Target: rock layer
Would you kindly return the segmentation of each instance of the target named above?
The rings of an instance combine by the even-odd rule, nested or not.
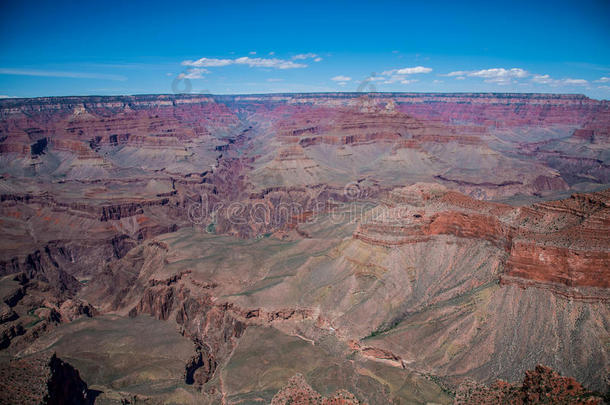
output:
[[[101,313],[136,325],[148,315],[176,326],[177,331],[191,340],[172,377],[151,383],[147,372],[114,378],[106,397],[201,403],[237,403],[293,400],[327,403],[451,402],[447,393],[468,378],[489,382],[497,377],[514,381],[537,363],[544,363],[599,390],[610,367],[607,349],[608,332],[610,163],[608,159],[610,104],[578,95],[496,94],[327,93],[223,96],[163,95],[113,97],[77,97],[0,100],[0,268],[3,303],[0,309],[3,351],[9,358],[37,352],[41,338],[50,338]],[[324,398],[298,377],[281,393],[277,390],[300,372]],[[356,394],[333,395],[335,388]],[[131,388],[118,394],[117,386]]]
[[[83,382],[77,370],[69,364],[61,360],[53,353],[44,355],[38,355],[20,359],[16,359],[0,365],[0,402],[15,404],[67,404],[74,405],[86,404],[94,397],[94,393],[87,389],[87,384]]]
[[[590,404],[602,404],[604,399],[583,388],[581,384],[570,377],[563,377],[548,367],[539,365],[533,370],[528,370],[521,385],[507,383],[503,381],[498,381],[488,388],[471,382],[461,385],[456,395],[454,404],[458,405],[477,404],[543,404],[555,403],[579,405]]]
[[[418,184],[406,188],[393,191],[386,205],[380,207],[366,220],[361,223],[353,237],[375,245],[390,247],[411,243],[424,242],[437,235],[451,235],[461,238],[484,240],[506,251],[507,256],[504,283],[511,283],[514,278],[519,278],[569,287],[595,287],[601,292],[610,286],[610,252],[609,248],[610,210],[608,204],[610,195],[608,191],[584,195],[576,194],[565,200],[538,204],[528,208],[513,208],[507,205],[484,203],[434,185]]]

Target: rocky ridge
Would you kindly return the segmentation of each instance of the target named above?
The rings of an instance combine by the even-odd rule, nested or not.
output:
[[[585,389],[582,385],[572,378],[568,377],[563,377],[548,367],[538,365],[535,369],[527,371],[521,385],[507,383],[503,381],[498,381],[489,387],[479,385],[472,381],[462,384],[457,392],[454,404],[458,405],[475,404],[547,404],[556,403],[576,405],[593,404],[602,404],[605,399]]]
[[[388,247],[412,243],[424,242],[438,235],[452,235],[462,238],[471,238],[488,241],[506,252],[506,268],[501,279],[503,283],[510,283],[517,278],[548,284],[550,288],[557,284],[573,288],[575,292],[572,298],[580,298],[578,287],[595,287],[591,294],[600,294],[599,299],[607,300],[606,291],[610,281],[607,270],[610,265],[610,258],[608,234],[605,230],[610,226],[610,213],[607,202],[610,198],[608,191],[584,195],[576,194],[565,200],[537,204],[530,207],[513,208],[507,205],[481,202],[448,190],[441,186],[426,184],[418,184],[401,189],[393,190],[388,200],[359,225],[353,237],[368,243]]]
[[[0,365],[0,401],[4,403],[21,404],[64,404],[77,405],[86,404],[93,400],[95,393],[87,389],[87,385],[80,377],[79,372],[69,364],[61,360],[53,353],[47,353],[14,360]]]
[[[439,376],[447,386],[457,386],[464,377],[515,379],[524,369],[514,358],[546,363],[598,389],[609,363],[603,347],[607,333],[608,271],[608,164],[607,157],[610,105],[578,95],[504,94],[324,94],[213,96],[175,95],[108,97],[80,97],[0,100],[0,229],[4,235],[0,257],[1,283],[10,287],[0,314],[4,345],[11,354],[21,351],[38,338],[79,318],[102,313],[136,317],[147,315],[173,323],[197,346],[181,379],[210,402],[241,398],[225,372],[245,335],[258,328],[271,328],[315,345],[336,338],[332,354],[345,351],[380,382],[393,373],[415,372]],[[354,205],[363,215],[354,220],[335,221],[333,215]],[[408,395],[392,383],[390,391],[374,398],[404,398]],[[360,390],[351,390],[358,396],[323,400],[367,402]],[[445,398],[435,391],[416,398]],[[553,342],[558,348],[540,348],[540,341]],[[517,349],[509,338],[514,335],[524,343]],[[324,399],[302,387],[316,402]],[[192,250],[200,243],[208,254]],[[369,364],[392,369],[378,372]]]

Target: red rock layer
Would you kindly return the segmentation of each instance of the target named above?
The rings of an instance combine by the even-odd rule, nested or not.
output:
[[[385,142],[398,143],[404,147],[418,147],[423,143],[442,143],[455,142],[466,145],[484,144],[480,137],[485,133],[481,127],[467,126],[453,127],[429,118],[424,122],[409,115],[396,111],[388,111],[377,106],[368,108],[363,111],[357,104],[349,108],[311,107],[293,107],[284,112],[283,117],[277,122],[276,127],[280,141],[287,144],[298,142],[305,147],[320,144],[345,145],[375,142]]]
[[[212,99],[204,97],[183,99],[169,96],[127,96],[102,98],[90,97],[45,98],[0,103],[0,153],[15,152],[25,156],[30,154],[30,145],[41,139],[47,139],[50,146],[60,150],[68,150],[89,158],[100,145],[116,145],[120,144],[158,146],[178,145],[183,141],[201,136],[209,135],[212,131],[233,127],[239,125],[239,118],[224,104],[215,103]]]
[[[528,243],[516,242],[512,246],[506,274],[510,276],[519,277],[539,281],[563,284],[569,286],[588,286],[604,288],[610,288],[610,257],[608,251],[583,251],[560,247],[539,245],[533,241]]]
[[[419,118],[432,117],[446,121],[471,121],[485,126],[500,127],[537,126],[548,125],[573,124],[579,125],[593,118],[602,111],[609,112],[610,106],[607,102],[597,102],[580,95],[562,95],[558,96],[538,94],[523,95],[513,94],[489,94],[483,95],[469,94],[441,96],[423,95],[419,99],[415,97],[398,100],[398,107],[401,111]],[[426,98],[431,102],[425,103]]]
[[[520,226],[510,251],[506,274],[510,276],[520,277],[538,281],[545,281],[572,286],[588,286],[604,288],[610,288],[610,189],[603,192],[588,194],[575,194],[569,199],[539,204],[522,209],[518,220]]]
[[[50,353],[43,353],[32,356],[13,360],[0,366],[0,402],[7,404],[71,404],[88,403],[93,400],[87,388],[87,384],[81,380],[78,370]]]
[[[372,103],[393,104],[394,110],[421,119],[449,122],[468,122],[490,127],[511,127],[557,125],[571,125],[580,126],[595,119],[598,114],[610,112],[610,103],[590,99],[583,95],[528,94],[510,93],[400,93],[378,94],[348,93],[326,93],[324,94],[278,94],[265,97],[252,95],[216,97],[230,100],[238,106],[247,106],[249,111],[265,112],[271,106],[280,106],[288,104],[287,111],[295,105],[307,104],[314,106],[357,106],[365,109]]]
[[[588,194],[577,194],[568,199],[516,209],[505,205],[489,203],[427,185],[415,185],[392,193],[387,206],[359,225],[353,236],[368,243],[390,247],[410,243],[422,242],[437,235],[450,235],[458,237],[485,240],[507,252],[504,283],[512,283],[516,278],[571,287],[594,287],[604,289],[610,289],[610,190]]]
[[[164,142],[162,138],[186,139],[207,134],[215,128],[227,128],[238,123],[236,112],[242,111],[268,114],[271,122],[276,122],[281,134],[292,136],[308,136],[313,138],[308,142],[336,142],[335,138],[317,138],[334,121],[334,128],[343,132],[359,134],[373,125],[384,129],[373,136],[392,138],[406,129],[417,129],[418,120],[440,123],[471,123],[467,131],[460,131],[459,141],[464,141],[463,135],[469,131],[480,132],[482,127],[503,127],[569,125],[586,127],[573,135],[578,138],[591,141],[608,137],[610,106],[609,102],[601,102],[579,95],[515,94],[415,94],[403,93],[367,95],[342,93],[258,96],[209,96],[169,95],[102,97],[76,97],[3,100],[0,104],[0,145],[0,151],[27,152],[23,147],[39,139],[76,139],[80,141],[100,143],[135,142]],[[365,120],[347,120],[343,110],[337,107],[358,108]],[[377,123],[368,120],[372,105],[385,105],[384,118],[376,117]],[[401,116],[411,117],[409,122],[400,119]],[[348,134],[342,142],[352,142]],[[288,121],[280,117],[292,115]],[[371,134],[363,136],[371,141]]]
[[[600,405],[604,402],[602,398],[587,390],[572,377],[563,377],[548,367],[539,365],[533,370],[526,371],[523,382],[520,386],[516,384],[510,384],[500,380],[488,387],[471,382],[464,383],[459,388],[454,401],[454,405],[471,405],[512,404],[516,405],[525,404],[555,404],[578,405]]]
[[[355,396],[347,391],[343,390],[338,391],[330,397],[323,397],[310,386],[301,374],[297,374],[289,380],[288,384],[277,393],[271,401],[271,405],[356,405],[361,403]]]

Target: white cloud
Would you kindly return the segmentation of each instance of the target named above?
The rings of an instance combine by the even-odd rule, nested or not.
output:
[[[610,86],[606,85],[605,85],[598,86],[599,89],[610,90]]]
[[[383,84],[391,84],[399,82],[403,84],[408,84],[417,81],[408,78],[409,75],[416,74],[426,74],[432,71],[432,68],[420,66],[414,67],[407,67],[399,69],[394,69],[382,72],[381,74],[385,76],[390,76],[387,78],[381,77],[373,80],[384,80]]]
[[[491,69],[486,69],[470,71],[454,71],[442,76],[455,77],[459,80],[462,80],[466,77],[476,77],[485,79],[485,82],[499,84],[503,85],[512,83],[514,79],[518,79],[527,77],[531,74],[522,68],[513,68],[509,69],[501,68],[489,68]]]
[[[22,69],[0,68],[0,74],[17,75],[47,77],[72,78],[87,79],[97,79],[119,81],[126,81],[127,79],[125,76],[109,74],[105,74],[82,72],[54,71],[31,69]]]
[[[251,55],[256,55],[257,52],[256,51],[252,51],[248,53]]]
[[[457,76],[464,76],[468,74],[470,72],[466,71],[454,71],[447,74],[441,75],[442,76],[452,77]]]
[[[402,75],[393,75],[390,77],[385,79],[383,83],[386,84],[391,84],[399,82],[403,82],[409,80],[406,76]]]
[[[269,53],[270,57],[271,56],[275,55],[275,53],[276,52],[272,51],[270,52]]]
[[[594,81],[596,82],[599,83],[609,83],[610,81],[610,77],[602,77],[599,79]]]
[[[531,80],[532,82],[540,84],[549,84],[553,83],[553,79],[547,74],[543,75],[534,75],[532,79]]]
[[[298,54],[292,57],[294,58],[291,59],[295,60],[299,60],[312,59],[319,58],[319,56],[317,54],[313,53],[306,53],[302,54]]]
[[[285,80],[281,78],[268,78],[267,81],[270,82],[279,82]]]
[[[565,78],[567,79],[562,79],[561,82],[566,85],[588,85],[588,81],[584,79],[579,79]]]
[[[588,81],[584,79],[574,79],[570,78],[560,79],[553,79],[550,75],[547,74],[543,75],[534,75],[531,80],[533,83],[549,85],[555,87],[561,86],[582,85],[589,85]]]
[[[523,69],[519,68],[506,69],[502,68],[494,68],[490,69],[486,69],[477,71],[469,72],[469,76],[486,78],[487,79],[499,79],[504,80],[514,78],[522,78],[526,77],[530,74]]]
[[[331,80],[341,82],[346,82],[351,80],[351,77],[343,76],[344,75],[340,75],[332,78]]]
[[[302,68],[307,67],[307,65],[295,63],[291,61],[273,58],[272,59],[258,58],[241,57],[234,60],[235,64],[247,65],[250,67],[256,67],[275,68],[279,69]]]
[[[201,58],[195,61],[187,60],[182,62],[182,65],[196,67],[221,67],[231,65],[246,65],[250,67],[277,68],[278,69],[305,68],[307,65],[276,58],[261,58],[242,57],[234,59],[225,59]]]
[[[547,74],[532,74],[524,69],[518,68],[504,69],[506,68],[493,68],[487,69],[468,71],[454,71],[440,76],[454,77],[458,80],[463,80],[467,77],[483,78],[485,82],[501,85],[515,84],[517,79],[521,79],[531,77],[531,83],[543,85],[549,85],[554,87],[561,86],[574,86],[589,85],[588,81],[583,79],[563,78],[565,79],[555,79]]]
[[[440,84],[445,82],[442,80],[435,79],[434,81],[433,79],[433,83],[436,84]]]
[[[203,78],[203,74],[210,73],[210,71],[206,69],[202,68],[188,68],[186,72],[182,73],[181,72],[178,76],[179,79],[201,79]]]
[[[403,68],[396,71],[397,74],[402,75],[418,74],[425,73],[430,73],[432,70],[432,68],[425,67],[421,66],[416,66],[418,67]]]
[[[5,95],[0,95],[0,99],[11,98],[11,96]]]
[[[203,57],[195,61],[187,60],[180,63],[184,66],[203,67],[218,67],[227,66],[233,64],[233,60],[229,59],[221,59],[207,58]]]
[[[418,80],[416,79],[407,79],[399,77],[393,77],[383,81],[383,84],[392,84],[396,83],[407,84],[418,82]]]
[[[421,66],[418,66],[414,67],[407,67],[399,69],[394,69],[382,72],[382,75],[401,75],[420,74],[429,73],[434,69],[430,68]]]
[[[322,61],[322,58],[320,57],[316,57],[314,60],[314,62],[318,62]]]

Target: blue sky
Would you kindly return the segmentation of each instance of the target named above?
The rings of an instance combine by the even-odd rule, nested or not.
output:
[[[355,91],[359,88],[381,91],[480,92],[530,92],[583,93],[596,99],[610,99],[610,1],[484,1],[479,2],[441,1],[317,1],[297,2],[253,1],[205,2],[158,1],[50,2],[8,0],[0,3],[0,96],[23,97],[70,95],[168,93],[185,90],[223,94],[284,92]]]

